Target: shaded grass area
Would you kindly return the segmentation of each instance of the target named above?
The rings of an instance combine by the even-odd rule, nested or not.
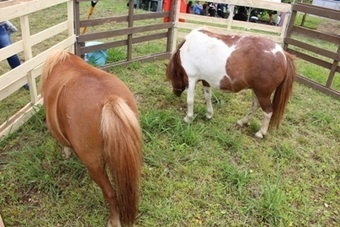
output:
[[[190,124],[185,124],[182,120],[186,111],[186,93],[180,99],[171,94],[171,86],[165,79],[164,61],[151,63],[134,63],[129,66],[115,68],[111,71],[125,81],[134,93],[139,106],[144,145],[143,150],[143,168],[140,210],[136,226],[288,226],[336,226],[339,222],[339,205],[337,201],[339,197],[339,143],[340,133],[339,116],[340,102],[296,83],[293,96],[280,129],[274,130],[263,140],[254,139],[253,135],[260,127],[261,112],[258,113],[247,128],[237,128],[235,122],[245,114],[250,106],[251,96],[250,91],[244,91],[234,95],[213,90],[215,117],[210,121],[204,120],[205,108],[203,94],[199,85],[196,90],[195,111],[198,117]],[[44,113],[41,108],[36,115],[18,131],[1,142],[0,195],[1,213],[5,222],[9,226],[104,226],[108,217],[107,210],[100,190],[90,179],[85,168],[75,156],[66,160],[62,158],[61,148],[50,135],[44,123]]]

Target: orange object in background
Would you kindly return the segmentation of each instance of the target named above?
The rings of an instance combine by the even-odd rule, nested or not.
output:
[[[163,3],[163,10],[164,12],[168,12],[170,9],[170,5],[171,7],[172,0],[164,0]],[[186,8],[187,4],[185,0],[179,0],[181,1],[180,10],[181,13],[186,13]],[[165,22],[169,22],[169,17],[165,17],[163,21]],[[180,22],[185,22],[185,20],[183,19],[179,19]]]

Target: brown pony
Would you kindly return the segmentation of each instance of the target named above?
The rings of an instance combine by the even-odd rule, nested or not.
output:
[[[292,56],[286,52],[277,44],[269,39],[257,37],[245,37],[239,36],[218,34],[204,29],[196,29],[191,32],[180,45],[169,61],[166,73],[167,79],[171,81],[174,93],[179,96],[187,87],[188,91],[187,95],[188,111],[184,121],[189,122],[194,118],[193,109],[195,86],[198,81],[202,81],[207,108],[206,118],[211,119],[213,115],[213,110],[211,100],[211,92],[210,87],[214,87],[223,90],[233,92],[238,92],[244,89],[252,89],[253,94],[251,111],[242,119],[237,122],[240,126],[247,124],[260,106],[262,108],[264,117],[261,128],[254,136],[261,138],[267,133],[269,125],[271,126],[278,127],[283,116],[284,111],[292,92],[293,85],[296,75],[296,71]],[[273,101],[271,103],[271,95],[274,93]]]
[[[139,195],[138,191],[141,172],[141,152],[142,146],[141,131],[138,118],[138,110],[133,95],[127,86],[117,77],[88,64],[76,55],[63,51],[58,51],[47,58],[42,75],[42,93],[46,115],[47,126],[54,137],[64,146],[72,149],[85,165],[91,177],[101,189],[110,209],[110,217],[107,226],[121,226],[121,223],[130,225],[134,223],[138,210]],[[113,179],[115,190],[111,185],[109,177],[106,171],[107,166]]]

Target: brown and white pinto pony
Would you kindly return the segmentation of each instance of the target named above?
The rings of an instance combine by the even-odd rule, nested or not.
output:
[[[257,37],[247,37],[232,35],[224,35],[215,33],[206,29],[200,28],[190,32],[172,56],[168,64],[166,73],[167,79],[171,81],[173,87],[173,91],[178,97],[186,88],[188,89],[187,96],[188,112],[183,121],[187,122],[191,121],[194,116],[193,109],[195,86],[198,81],[202,81],[207,110],[206,117],[211,120],[213,114],[213,110],[211,100],[211,87],[218,88],[222,90],[233,92],[238,92],[244,89],[252,89],[253,93],[252,106],[249,113],[242,119],[237,122],[240,126],[246,125],[251,119],[259,107],[262,107],[264,118],[260,129],[254,136],[261,138],[267,133],[269,126],[278,127],[283,116],[284,111],[292,92],[293,85],[296,75],[296,71],[292,56],[286,52],[277,44],[269,39]],[[275,91],[272,103],[271,101],[271,94]]]
[[[139,190],[139,185],[141,173],[141,158],[142,140],[137,107],[133,95],[127,86],[117,77],[88,64],[79,57],[65,51],[58,51],[48,57],[43,68],[42,79],[42,93],[46,115],[46,120],[48,128],[57,141],[67,148],[71,148],[81,160],[88,170],[91,177],[101,189],[110,209],[110,214],[108,226],[121,226],[121,224],[132,225],[138,212]],[[109,169],[114,183],[114,188],[111,184],[106,169]]]

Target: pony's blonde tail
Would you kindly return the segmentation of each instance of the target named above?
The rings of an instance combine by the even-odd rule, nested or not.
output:
[[[119,210],[121,222],[130,226],[134,222],[138,212],[139,192],[139,184],[141,172],[141,159],[142,141],[141,130],[138,119],[136,115],[122,98],[115,96],[109,96],[104,102],[101,118],[101,128],[104,141],[104,157],[111,170],[117,194],[117,205]]]
[[[43,98],[44,96],[44,87],[47,79],[50,74],[55,66],[59,63],[65,61],[69,54],[67,51],[61,50],[59,50],[55,52],[48,56],[46,60],[42,71],[41,80],[41,94]]]
[[[273,100],[273,114],[271,118],[270,125],[270,127],[274,127],[278,128],[281,121],[287,104],[291,96],[293,88],[293,84],[295,80],[296,74],[296,68],[294,62],[294,57],[287,52],[285,52],[285,54],[287,61],[287,70],[286,75],[284,79],[281,83],[276,89]]]

